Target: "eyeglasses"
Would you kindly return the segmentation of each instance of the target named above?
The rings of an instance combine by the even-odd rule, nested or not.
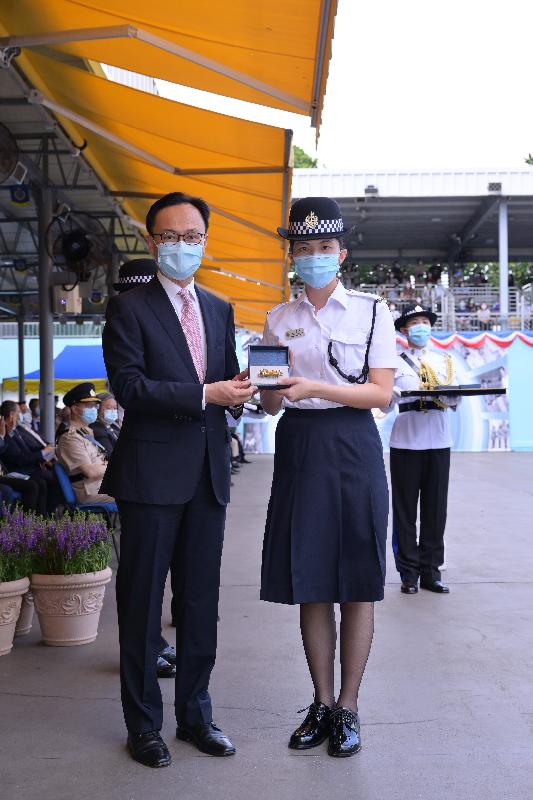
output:
[[[156,243],[172,244],[176,244],[180,241],[183,241],[187,244],[199,244],[203,242],[206,234],[196,231],[188,231],[182,235],[174,231],[164,231],[161,233],[150,234]]]

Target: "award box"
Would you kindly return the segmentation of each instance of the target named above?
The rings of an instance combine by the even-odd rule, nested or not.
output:
[[[276,389],[280,379],[289,377],[289,348],[285,346],[250,345],[248,349],[248,359],[249,377],[252,383],[260,389]]]

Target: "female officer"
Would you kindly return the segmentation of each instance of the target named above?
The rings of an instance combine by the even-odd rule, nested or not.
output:
[[[328,753],[332,756],[350,756],[361,748],[357,708],[358,692],[373,638],[373,602],[383,599],[388,498],[381,443],[370,409],[390,402],[396,358],[394,326],[387,305],[371,295],[345,290],[336,275],[347,254],[341,239],[346,232],[337,202],[326,198],[304,198],[292,204],[288,229],[278,228],[278,233],[290,242],[290,254],[295,270],[306,286],[297,300],[279,305],[268,314],[264,335],[264,344],[290,346],[292,363],[291,377],[283,381],[284,389],[261,391],[261,404],[270,415],[285,409],[277,428],[273,481],[267,517],[263,553],[261,598],[271,602],[300,604],[300,624],[304,648],[314,687],[314,700],[302,725],[293,733],[288,746],[296,750],[315,747],[329,737]],[[336,637],[334,603],[341,604],[340,638],[341,688],[335,703],[334,668]]]

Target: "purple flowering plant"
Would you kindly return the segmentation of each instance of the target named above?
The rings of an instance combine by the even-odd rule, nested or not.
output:
[[[71,516],[67,513],[60,517],[45,518],[32,511],[24,511],[18,506],[11,510],[3,505],[0,520],[0,582],[17,580],[35,573],[44,574],[67,575],[80,574],[100,571],[109,564],[111,553],[111,533],[102,517],[96,514],[76,512]]]
[[[60,517],[42,520],[43,524],[37,527],[33,572],[41,574],[68,575],[96,572],[106,568],[109,564],[111,553],[111,534],[102,516],[93,513],[85,514],[78,511],[71,515],[67,513]]]
[[[12,510],[2,505],[2,515],[0,519],[0,582],[19,580],[25,577],[30,577],[33,570],[33,560],[38,534],[39,525],[44,521],[33,512],[24,512],[19,506]]]

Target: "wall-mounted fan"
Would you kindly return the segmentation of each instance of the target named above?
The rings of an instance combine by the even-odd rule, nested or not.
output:
[[[91,274],[101,269],[106,273],[110,270],[112,261],[112,239],[99,219],[87,214],[71,212],[66,219],[58,217],[54,220],[50,234],[51,248],[51,256],[56,266],[61,270],[74,273],[80,283],[88,281]]]

